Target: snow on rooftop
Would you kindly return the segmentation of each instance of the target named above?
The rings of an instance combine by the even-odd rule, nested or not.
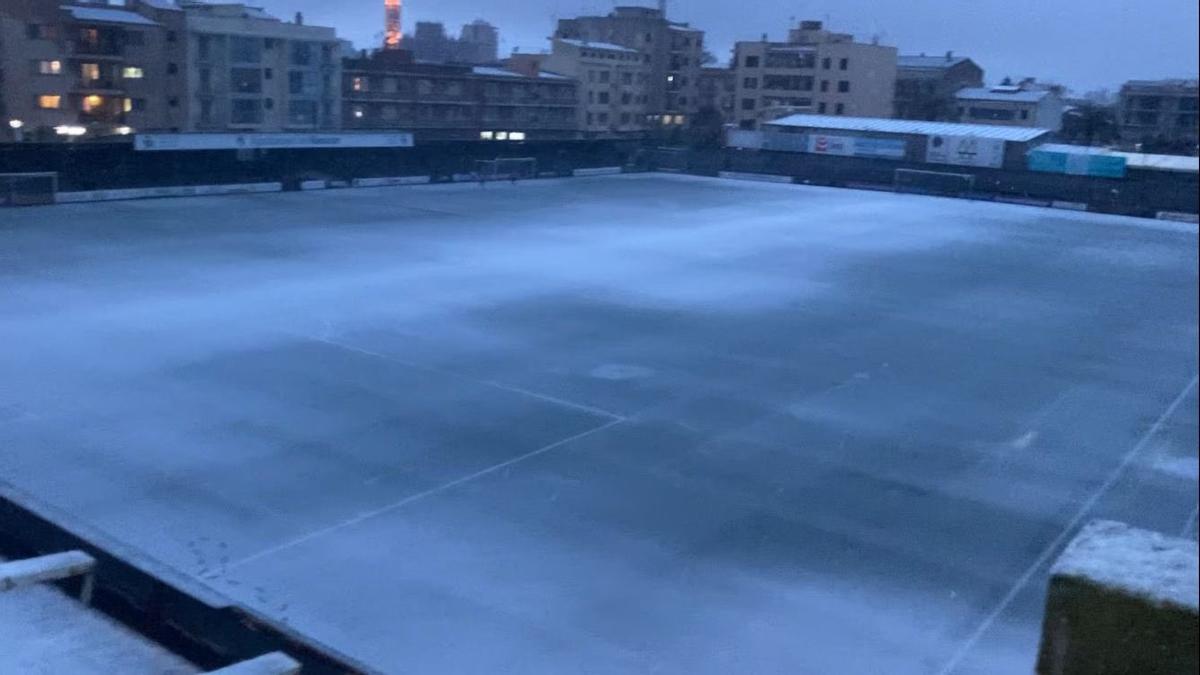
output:
[[[966,57],[958,56],[937,56],[915,55],[900,55],[897,60],[897,64],[899,68],[939,69],[949,68],[958,64],[970,60]]]
[[[1026,102],[1038,102],[1052,93],[1047,90],[1028,90],[1013,86],[996,86],[994,87],[972,87],[960,89],[956,94],[956,99],[965,100],[1009,101]]]
[[[522,73],[516,72],[502,68],[490,66],[473,66],[472,71],[475,75],[490,76],[524,78],[529,76]],[[550,72],[542,71],[537,77],[545,79],[570,79],[565,76]]]
[[[767,122],[767,126],[804,127],[810,128],[906,134],[972,136],[1018,142],[1027,142],[1049,133],[1047,129],[1027,127],[1012,127],[944,122],[933,122],[883,118],[874,118],[797,114]]]
[[[558,38],[558,41],[572,46],[613,51],[636,53],[637,50],[614,44],[605,42],[597,42],[577,39],[563,38]]]
[[[181,10],[182,8],[173,0],[141,0],[142,3],[155,9],[164,10]]]
[[[1101,155],[1122,157],[1126,158],[1126,166],[1130,168],[1169,171],[1200,173],[1200,158],[1189,156],[1151,154],[1119,151],[1101,147],[1046,143],[1033,148],[1030,152],[1039,151],[1079,155]]]
[[[1097,520],[1087,525],[1065,550],[1052,569],[1052,575],[1078,578],[1131,594],[1158,604],[1171,604],[1197,611],[1200,606],[1200,593],[1197,545],[1195,541],[1169,537],[1114,521]]]
[[[108,23],[119,23],[123,24],[157,26],[157,23],[133,12],[123,10],[95,7],[62,6],[61,9],[67,11],[76,19],[82,21]]]

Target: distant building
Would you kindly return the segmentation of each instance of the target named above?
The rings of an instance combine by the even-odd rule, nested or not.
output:
[[[266,132],[283,131],[332,130],[340,127],[340,81],[342,45],[333,28],[304,25],[298,14],[294,23],[284,22],[255,7],[232,3],[214,5],[198,2],[183,2],[189,56],[188,65],[189,101],[187,131],[240,130]]]
[[[1118,120],[1122,141],[1127,144],[1140,144],[1152,150],[1196,153],[1198,133],[1198,82],[1194,79],[1170,79],[1153,81],[1128,81],[1122,87],[1119,95]]]
[[[619,6],[606,16],[587,16],[559,20],[554,36],[558,38],[608,43],[639,51],[647,56],[650,70],[646,109],[650,126],[677,126],[686,124],[698,108],[697,93],[703,57],[704,32],[684,24],[668,21],[660,10],[643,7]]]
[[[498,61],[499,39],[498,30],[491,23],[478,19],[463,26],[457,44],[458,56],[456,60],[463,63],[484,64],[493,64]]]
[[[763,122],[788,114],[805,113],[867,117],[890,117],[893,112],[898,51],[893,47],[855,42],[851,34],[827,32],[820,21],[802,21],[798,28],[790,30],[788,42],[738,42],[735,47],[736,121],[741,129],[756,129]]]
[[[983,70],[969,58],[955,55],[948,51],[944,56],[902,55],[898,57],[895,96],[895,117],[902,119],[934,121],[952,121],[958,119],[955,95],[958,89],[983,86]]]
[[[0,138],[48,139],[126,134],[141,130],[170,131],[186,128],[185,46],[181,12],[165,2],[130,2],[130,6],[68,5],[56,0],[3,0],[0,9]]]
[[[438,64],[454,63],[467,64],[493,64],[497,62],[499,38],[497,29],[486,21],[477,20],[463,26],[459,38],[449,37],[443,24],[438,22],[417,22],[413,33],[404,43],[417,61]]]
[[[344,102],[343,118],[345,130],[394,130],[414,132],[418,140],[515,140],[570,139],[578,136],[576,81],[565,76],[544,72],[526,75],[505,68],[456,64],[432,64],[415,62],[410,52],[403,50],[385,50],[369,56],[344,61],[342,94]]]
[[[736,80],[736,72],[730,68],[706,67],[701,70],[697,92],[698,110],[713,109],[719,113],[724,123],[731,123],[735,122]]]
[[[607,137],[640,133],[647,128],[647,107],[650,72],[649,57],[639,51],[613,44],[593,42],[564,38],[553,38],[551,52],[543,63],[547,70],[578,80],[579,126],[587,137]]]
[[[1062,117],[1066,105],[1056,86],[1041,87],[1030,79],[1018,84],[1007,84],[988,87],[973,87],[961,89],[955,94],[959,122],[1006,126],[1036,127],[1056,131],[1062,127]]]

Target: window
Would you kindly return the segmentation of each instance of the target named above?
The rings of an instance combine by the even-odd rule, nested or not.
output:
[[[1023,120],[1028,120],[1029,116],[1029,111],[1024,109],[1020,111],[1020,119]]]
[[[61,95],[40,95],[37,99],[37,107],[41,109],[56,110],[61,108]]]
[[[102,109],[104,105],[104,100],[101,96],[95,95],[89,95],[83,97],[81,101],[81,110],[85,113],[90,113],[98,111]]]
[[[848,58],[841,58],[839,62],[839,69],[843,71],[848,70],[848,62],[849,64]]]
[[[174,31],[167,31],[166,36],[166,42],[171,43],[175,43],[177,40],[177,33]]]
[[[232,103],[230,123],[235,124],[257,124],[262,122],[262,102],[258,99],[234,99]]]
[[[608,104],[610,101],[610,97],[609,92],[605,91],[598,92],[598,103],[603,104]]]
[[[850,90],[850,82],[843,80],[838,82],[837,89],[838,93],[848,93]]]
[[[83,63],[80,67],[80,78],[86,82],[93,82],[100,79],[100,69],[99,64],[93,63]]]
[[[144,72],[142,68],[133,66],[127,66],[122,69],[122,77],[125,79],[142,79],[144,76]]]
[[[316,124],[317,118],[317,102],[305,100],[294,100],[289,102],[288,107],[288,123],[294,125],[312,126]],[[383,111],[383,115],[384,119],[395,119],[397,115],[397,111],[395,106],[386,106]]]
[[[621,75],[621,84],[626,85],[631,85],[633,81],[633,74],[629,72],[623,72]]]
[[[132,46],[144,46],[144,35],[142,32],[134,31],[127,31],[125,34],[125,44]]]
[[[744,98],[741,102],[741,109],[747,111],[751,111],[755,109],[756,105],[755,99],[751,98]]]
[[[354,92],[365,92],[369,91],[368,80],[366,77],[360,76],[356,76],[352,78],[351,87]]]
[[[42,60],[37,62],[37,73],[43,75],[60,75],[62,71],[62,62],[58,60]]]
[[[828,80],[822,80],[820,83],[820,92],[828,92],[830,83]]]
[[[212,74],[211,68],[203,67],[198,70],[198,85],[200,93],[207,93],[211,92],[211,72]]]
[[[844,104],[839,102],[835,106],[835,115],[843,115],[845,111],[845,107]]]
[[[261,93],[263,88],[262,85],[262,70],[257,68],[232,68],[230,72],[230,87],[232,92],[239,93]]]
[[[27,27],[27,36],[29,39],[46,40],[57,40],[59,36],[58,26],[45,24],[29,24]]]
[[[756,89],[758,84],[758,79],[754,77],[746,77],[743,81],[743,87],[747,89]]]
[[[821,66],[823,70],[831,70],[831,57],[824,57],[821,62]]]
[[[798,91],[812,91],[814,78],[811,76],[764,75],[762,84],[764,89]]]
[[[595,117],[593,113],[590,112],[586,114],[586,124],[590,126],[594,124],[594,117]]]
[[[630,105],[633,99],[633,95],[628,92],[623,92],[621,95],[621,105]]]
[[[212,123],[212,100],[201,100],[199,106],[199,114],[200,122],[205,124]]]
[[[597,116],[597,122],[600,124],[607,124],[609,120],[609,116],[608,113],[599,113]]]
[[[179,107],[179,101],[178,97],[170,97],[167,103],[168,107],[175,108]]]
[[[588,70],[588,81],[594,83],[597,79],[597,75],[596,71]]]
[[[818,114],[826,114],[827,110],[827,104],[824,102],[820,102],[818,105]]]
[[[588,104],[595,104],[595,91],[588,90],[587,94]]]
[[[315,57],[315,47],[314,43],[296,41],[291,43],[290,48],[290,64],[298,66],[308,66],[313,64]]]
[[[171,62],[167,64],[166,71],[168,75],[177,75],[179,71],[178,63]]]
[[[1010,109],[1003,109],[976,107],[970,107],[969,112],[970,117],[974,119],[980,119],[1002,121],[1014,120],[1015,116],[1015,112]]]
[[[364,107],[360,105],[352,106],[352,116],[356,119],[362,119],[365,115],[365,111]]]
[[[317,74],[312,71],[292,71],[288,73],[288,80],[289,94],[296,95],[315,95],[317,91]],[[393,91],[395,91],[395,82],[393,78],[391,81]]]
[[[630,123],[631,119],[630,113],[626,112],[622,112],[620,118],[620,123],[623,125],[627,125]]]
[[[258,63],[262,62],[263,41],[258,38],[241,37],[235,36],[230,38],[230,57],[233,62],[240,63]]]
[[[211,38],[205,35],[201,35],[196,38],[197,51],[199,59],[206,60],[210,57],[211,43]]]
[[[600,71],[599,76],[599,83],[610,83],[610,75],[611,75],[610,71],[604,70],[606,71]]]
[[[125,98],[123,102],[122,107],[123,111],[127,113],[132,112],[138,112],[145,111],[146,107],[146,99]]]

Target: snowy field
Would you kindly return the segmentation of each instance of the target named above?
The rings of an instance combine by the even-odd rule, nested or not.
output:
[[[428,673],[1028,673],[1034,660],[1048,564],[1083,521],[1103,517],[1173,534],[1194,530],[1197,482],[1197,238],[1194,226],[956,200],[662,175],[202,198],[0,210],[0,476],[157,559],[385,671]]]

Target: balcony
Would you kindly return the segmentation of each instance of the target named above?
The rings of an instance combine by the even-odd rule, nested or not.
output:
[[[124,60],[123,45],[115,42],[107,41],[96,42],[76,41],[69,43],[68,54],[75,59]]]

